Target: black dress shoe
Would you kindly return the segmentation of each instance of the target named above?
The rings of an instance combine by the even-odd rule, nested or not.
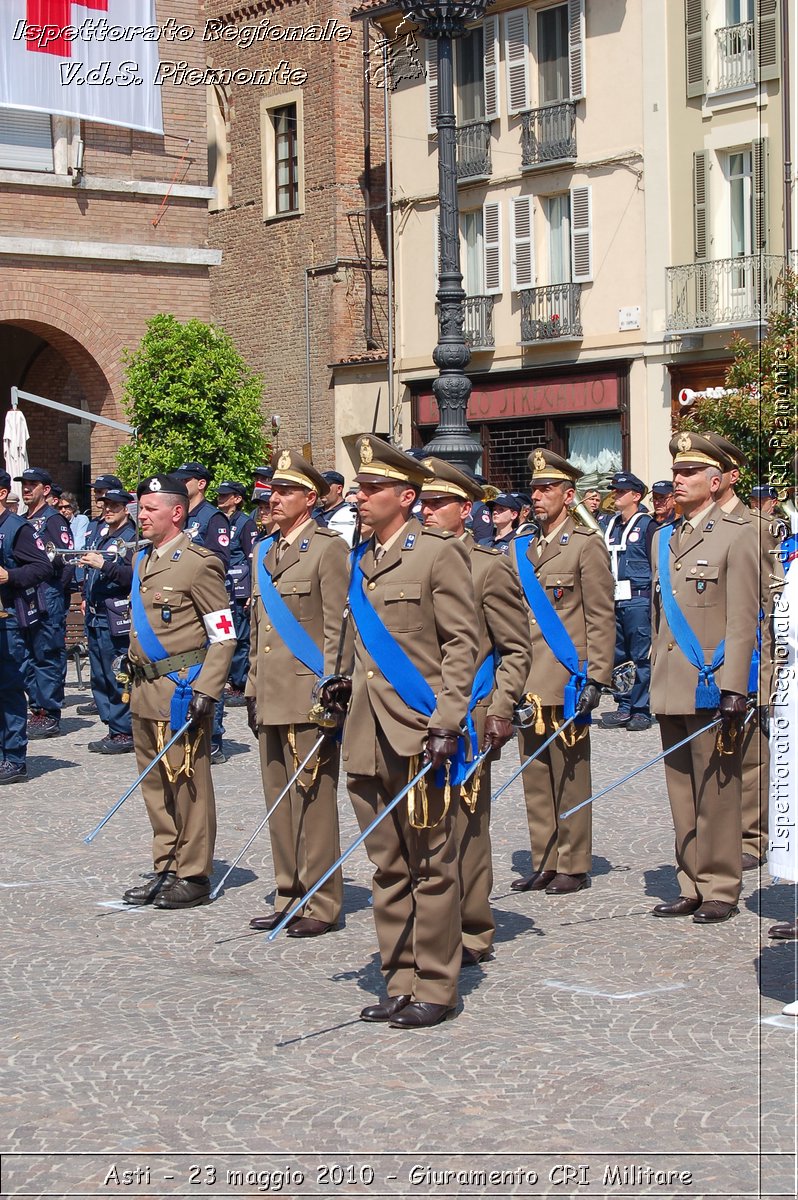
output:
[[[551,883],[545,889],[546,894],[557,895],[572,894],[590,886],[590,878],[586,873],[576,874],[557,873]]]
[[[463,967],[477,965],[491,957],[491,950],[475,951],[466,946],[463,946],[461,964]]]
[[[768,931],[768,937],[778,940],[798,940],[798,920],[792,923],[786,922],[780,922],[772,926]]]
[[[293,938],[306,938],[320,936],[335,928],[334,924],[325,922],[309,917],[303,917],[293,922],[287,932],[287,936]]]
[[[175,884],[177,879],[176,872],[161,872],[145,884],[130,888],[123,895],[124,903],[136,906],[142,906],[152,903],[162,890]]]
[[[556,872],[552,870],[547,871],[535,871],[531,876],[520,879],[514,880],[510,883],[511,890],[522,892],[530,890],[543,890],[556,877]]]
[[[408,995],[390,997],[377,1004],[365,1007],[360,1014],[360,1019],[369,1022],[387,1022],[397,1013],[411,1002],[412,997]]]
[[[454,1007],[426,1002],[413,1001],[401,1009],[390,1021],[390,1026],[394,1028],[418,1028],[434,1026],[442,1022],[455,1011]]]
[[[267,932],[274,930],[286,914],[286,910],[278,912],[276,911],[269,916],[255,917],[250,920],[249,927],[254,930]],[[296,922],[300,919],[296,916],[289,924]]]
[[[714,923],[728,920],[739,912],[738,907],[732,903],[717,901],[705,901],[695,913],[692,922],[701,924]]]
[[[154,907],[161,909],[177,909],[188,908],[206,904],[210,902],[210,880],[206,877],[199,876],[180,879],[160,893],[154,901]]]
[[[659,917],[679,917],[692,915],[700,907],[701,901],[697,898],[680,897],[675,901],[658,904],[652,911],[653,915]]]
[[[747,852],[742,852],[742,871],[747,871],[757,869],[761,864],[761,860],[755,856]]]

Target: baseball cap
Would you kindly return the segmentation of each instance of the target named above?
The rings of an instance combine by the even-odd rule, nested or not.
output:
[[[524,503],[518,494],[502,492],[498,494],[493,501],[490,502],[491,506],[498,506],[508,508],[519,514]]]
[[[247,490],[242,483],[231,481],[226,481],[219,485],[217,489],[217,495],[220,496],[234,494],[246,500],[247,495]]]
[[[640,478],[629,472],[616,472],[613,476],[609,484],[610,490],[629,491],[637,492],[644,496],[647,489],[646,486]]]
[[[344,476],[340,472],[333,470],[322,472],[323,478],[330,484],[335,484],[341,486],[343,486],[345,482]]]
[[[128,505],[135,499],[133,494],[121,488],[108,489],[104,499],[105,503]]]
[[[14,477],[15,481],[34,483],[39,483],[52,486],[53,480],[49,472],[40,468],[29,468],[24,470],[20,476]]]
[[[651,489],[652,495],[657,495],[664,496],[673,494],[673,484],[671,480],[661,480],[653,483]]]
[[[196,461],[183,464],[178,468],[171,472],[173,476],[179,479],[201,479],[210,482],[212,477],[211,472],[204,466]]]
[[[772,485],[755,485],[751,491],[751,499],[778,499],[778,489]]]
[[[92,490],[97,489],[109,489],[124,490],[122,482],[119,478],[111,474],[102,474],[95,479],[91,486]]]

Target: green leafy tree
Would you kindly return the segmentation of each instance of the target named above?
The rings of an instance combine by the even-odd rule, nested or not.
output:
[[[250,372],[226,332],[195,319],[182,323],[171,314],[158,314],[149,320],[146,333],[137,349],[125,353],[126,376],[124,401],[129,421],[138,429],[138,441],[121,447],[117,457],[119,474],[127,486],[134,487],[140,477],[170,471],[186,461],[200,461],[212,471],[215,482],[233,478],[248,483],[254,468],[266,462],[269,449],[261,409],[262,381]]]
[[[679,419],[678,430],[714,431],[728,438],[746,454],[750,464],[741,474],[739,491],[745,498],[756,483],[770,483],[780,488],[795,487],[793,462],[798,445],[798,275],[789,271],[780,284],[779,311],[770,313],[766,335],[757,345],[736,334],[730,346],[734,358],[725,376],[726,395],[716,398],[702,397]]]

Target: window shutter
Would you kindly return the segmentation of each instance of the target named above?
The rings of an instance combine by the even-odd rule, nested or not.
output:
[[[19,170],[54,171],[53,144],[50,114],[31,112],[0,107],[0,167]]]
[[[568,30],[569,54],[570,99],[575,100],[583,98],[586,93],[585,66],[585,7],[584,0],[568,0]]]
[[[708,216],[709,212],[709,152],[701,151],[694,154],[693,159],[693,191],[694,213],[694,256],[696,261],[702,261],[708,259],[709,243]]]
[[[512,198],[511,203],[511,219],[512,245],[511,268],[511,286],[513,291],[534,286],[535,282],[533,203],[532,197],[528,195]]]
[[[428,133],[437,133],[438,93],[438,58],[437,43],[433,40],[425,39],[425,48],[426,80],[428,116]]]
[[[768,170],[767,139],[763,138],[752,141],[752,180],[753,202],[753,222],[752,237],[754,254],[767,253],[768,235]]]
[[[757,0],[757,20],[755,44],[758,61],[758,78],[763,81],[780,77],[780,28],[778,8],[778,0]]]
[[[496,15],[483,20],[483,77],[485,120],[489,121],[498,118],[500,112],[499,95],[499,19]]]
[[[571,237],[572,283],[592,281],[592,214],[591,187],[588,185],[571,189]]]
[[[705,33],[705,0],[685,0],[686,42],[686,94],[688,98],[702,96],[705,91],[705,51],[704,47]]]
[[[528,9],[519,9],[504,14],[505,57],[508,114],[514,115],[527,110],[529,106],[529,42]]]
[[[501,210],[499,202],[486,202],[483,206],[483,254],[484,258],[483,275],[486,294],[501,294],[502,286],[501,238]]]

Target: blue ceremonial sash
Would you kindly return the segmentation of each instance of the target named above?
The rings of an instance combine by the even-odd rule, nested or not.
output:
[[[495,685],[495,677],[500,661],[498,653],[494,648],[485,658],[476,673],[472,687],[466,719],[466,724],[471,750],[471,758],[476,757],[478,750],[477,734],[473,719],[473,712],[478,703],[489,696]]]
[[[756,643],[752,655],[752,659],[749,674],[748,686],[747,690],[749,695],[753,693],[757,693],[759,688],[759,671],[761,656],[761,647],[762,643],[761,628],[761,623],[764,618],[764,612],[760,607],[756,636]]]
[[[147,554],[147,550],[141,550],[134,561],[131,589],[131,611],[137,638],[149,660],[154,663],[170,657],[151,625],[140,593],[139,567]],[[165,676],[175,684],[175,688],[170,707],[170,725],[173,732],[177,732],[185,723],[193,692],[192,685],[200,672],[202,664],[195,664],[188,668],[186,678],[181,678],[177,671],[170,672]]]
[[[717,709],[720,702],[720,694],[713,673],[722,665],[725,655],[725,638],[719,643],[709,664],[705,663],[703,651],[694,632],[678,604],[671,586],[669,547],[674,525],[666,525],[660,530],[658,551],[661,601],[669,627],[681,652],[696,668],[699,674],[695,697],[695,709]]]
[[[265,563],[265,557],[278,536],[273,534],[257,546],[257,574],[262,604],[275,630],[293,656],[301,662],[321,680],[324,672],[324,662],[323,653],[291,612],[274,584]]]
[[[349,609],[365,649],[389,684],[407,706],[427,717],[431,717],[436,708],[436,696],[429,684],[387,628],[367,598],[364,589],[365,579],[360,562],[370,543],[366,541],[353,550],[349,594]],[[450,783],[454,786],[460,783],[465,772],[465,740],[461,737],[458,742],[458,752],[450,767]],[[443,787],[446,773],[441,769],[435,772],[435,783]]]
[[[524,535],[513,540],[512,545],[516,560],[516,565],[525,598],[539,625],[546,644],[560,663],[571,674],[564,691],[563,706],[565,719],[569,720],[575,716],[577,702],[587,681],[587,659],[580,665],[575,646],[568,632],[539,581],[526,552],[534,535]],[[590,714],[576,718],[575,723],[582,725],[591,723]]]

